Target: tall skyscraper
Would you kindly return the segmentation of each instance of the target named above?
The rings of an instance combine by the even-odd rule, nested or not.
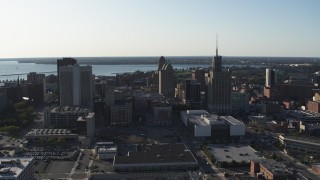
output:
[[[172,66],[170,62],[165,60],[165,62],[159,71],[159,94],[161,94],[167,97],[173,97],[174,95],[174,71]],[[161,64],[164,59],[162,56],[159,61],[159,65]]]
[[[158,63],[158,71],[160,71],[161,70],[163,66],[166,62],[165,58],[162,56],[161,56]]]
[[[231,109],[231,96],[232,92],[231,79],[231,72],[229,71],[222,71],[222,57],[218,55],[218,47],[217,45],[216,51],[216,55],[213,60],[213,64],[212,69],[210,72],[210,76],[208,78],[208,111],[211,113],[223,114],[227,114],[230,113]]]
[[[276,72],[275,70],[270,68],[266,68],[266,72],[265,87],[266,87],[270,88],[271,86],[276,84],[277,82],[276,76]]]
[[[80,66],[77,64],[73,66],[63,66],[59,68],[59,77],[60,105],[64,106],[68,105],[70,106],[74,105],[79,106],[87,106],[91,105],[92,101],[93,94],[92,71],[92,67],[88,65],[86,66]]]
[[[58,82],[57,80],[58,87],[58,91],[60,91],[60,89],[59,84],[60,86],[59,80],[59,76],[60,72],[59,68],[63,66],[67,66],[69,65],[73,66],[73,65],[77,64],[77,60],[73,58],[61,58],[63,59],[58,59],[57,62],[57,68]],[[59,97],[59,101],[60,103],[60,99]]]

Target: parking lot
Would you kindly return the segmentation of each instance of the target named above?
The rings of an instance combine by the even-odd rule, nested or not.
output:
[[[69,148],[55,147],[57,148],[47,147],[34,147],[26,151],[21,153],[22,156],[29,157],[33,157],[37,160],[69,160],[75,158],[79,154],[79,150],[75,147]]]
[[[243,161],[248,162],[252,159],[263,159],[263,157],[259,156],[254,149],[253,150],[250,146],[244,145],[223,145],[216,144],[212,145],[208,145],[208,148],[217,160],[217,161],[224,162],[222,161],[229,162],[235,161],[237,162],[241,162]]]

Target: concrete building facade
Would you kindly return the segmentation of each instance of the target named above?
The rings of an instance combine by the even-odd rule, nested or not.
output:
[[[34,178],[34,167],[33,158],[19,157],[2,157],[4,158],[0,158],[0,180],[26,180],[33,180]]]
[[[65,106],[88,106],[92,104],[93,93],[92,72],[92,66],[86,65],[88,66],[80,66],[77,64],[73,66],[64,66],[60,67],[59,72],[59,83],[60,101],[60,105]]]

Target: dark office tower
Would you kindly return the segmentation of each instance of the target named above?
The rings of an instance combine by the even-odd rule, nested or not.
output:
[[[166,61],[163,65],[161,69],[160,71],[159,69],[159,94],[161,94],[167,97],[171,97],[170,98],[174,96],[174,71],[172,66],[170,62]],[[162,58],[164,59],[163,57],[159,59],[161,60]]]
[[[161,70],[163,66],[166,62],[165,58],[162,56],[161,56],[159,60],[158,67],[158,71],[160,71]]]
[[[222,68],[221,69],[222,63],[221,65],[222,61],[222,57],[218,55],[218,46],[216,49],[216,55],[213,60],[212,67],[212,71],[215,72],[221,72]]]
[[[206,71],[203,69],[195,69],[197,70],[192,70],[192,80],[197,80],[201,87],[201,91],[206,91],[206,87],[205,76]]]
[[[185,80],[185,100],[184,98],[185,103],[190,104],[195,104],[200,103],[201,99],[201,84],[196,80]]]
[[[60,90],[60,105],[63,106],[90,106],[92,103],[93,92],[92,75],[92,67],[88,65],[86,66],[80,66],[77,64],[73,66],[64,66],[60,67],[59,76]]]
[[[227,114],[230,113],[231,109],[231,96],[232,92],[231,79],[231,72],[229,71],[222,71],[221,64],[222,57],[218,55],[218,46],[216,50],[216,55],[214,58],[211,72],[210,73],[210,77],[208,77],[208,111],[211,113],[223,114]]]
[[[77,64],[77,60],[73,58],[61,58],[63,59],[58,59],[57,62],[57,69],[58,83],[57,81],[58,87],[58,91],[60,90],[59,79],[59,68],[63,66],[67,66],[69,65],[73,66],[73,65]],[[60,102],[60,99],[59,100]]]

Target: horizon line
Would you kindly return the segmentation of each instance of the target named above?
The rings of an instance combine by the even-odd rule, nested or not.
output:
[[[42,56],[36,57],[3,57],[5,58],[0,57],[0,61],[1,60],[7,59],[5,60],[12,59],[47,59],[52,58],[56,59],[65,58],[110,58],[108,57],[115,58],[135,58],[142,57],[140,58],[149,57],[162,57],[160,56],[169,57],[214,57],[214,55],[165,55],[153,56],[155,55],[149,56],[139,55],[136,55],[132,56],[52,56],[46,57]],[[320,56],[316,57],[318,56],[249,56],[228,56],[221,56],[223,57],[239,57],[266,58],[320,58]]]

